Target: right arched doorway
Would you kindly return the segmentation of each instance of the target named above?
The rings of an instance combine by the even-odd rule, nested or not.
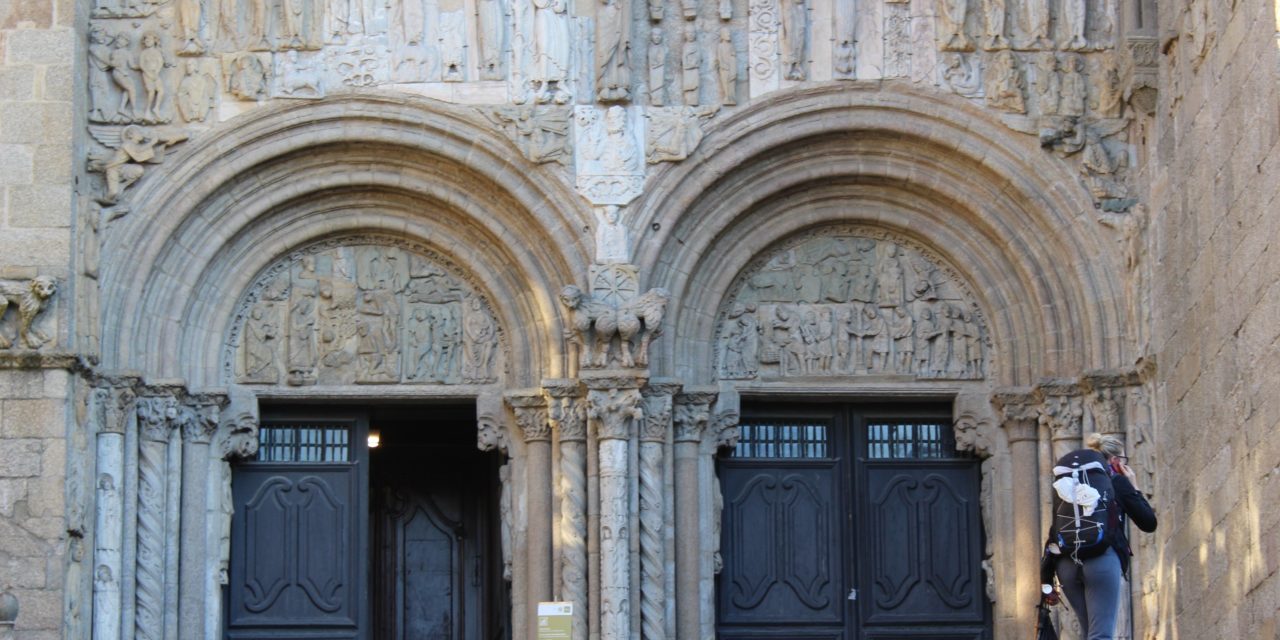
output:
[[[956,451],[949,403],[876,404],[859,403],[743,401],[740,441],[722,454],[717,466],[724,502],[722,540],[723,567],[717,585],[717,637],[726,640],[775,638],[841,640],[916,638],[976,640],[990,638],[990,608],[982,582],[983,535],[979,502],[980,478],[979,461]]]

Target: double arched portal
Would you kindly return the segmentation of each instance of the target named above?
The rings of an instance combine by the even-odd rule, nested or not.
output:
[[[784,400],[842,404],[931,402],[949,411],[958,447],[984,457],[981,494],[986,576],[994,637],[1019,637],[1030,625],[1041,527],[1039,468],[1045,379],[1076,385],[1134,361],[1133,324],[1114,243],[1095,222],[1092,201],[1069,168],[970,104],[894,82],[780,92],[717,121],[688,160],[651,170],[642,197],[625,209],[638,291],[665,287],[671,297],[646,370],[631,383],[586,381],[565,342],[567,312],[556,296],[566,284],[592,287],[595,218],[563,173],[528,162],[474,110],[404,97],[335,97],[308,104],[275,106],[223,124],[173,157],[134,188],[135,211],[113,224],[104,238],[99,306],[89,325],[100,328],[103,371],[141,371],[146,381],[180,379],[191,397],[229,393],[232,403],[221,408],[222,453],[234,458],[259,406],[303,402],[453,401],[477,406],[481,446],[505,452],[503,514],[514,637],[533,637],[536,602],[579,597],[579,622],[611,639],[629,628],[649,637],[705,638],[714,635],[720,511],[714,452],[731,441],[740,408]],[[657,547],[643,539],[654,525],[639,522],[624,581],[608,565],[608,546],[567,512],[566,459],[587,452],[590,500],[598,500],[601,419],[580,442],[572,432],[587,392],[611,386],[640,390],[645,416],[622,441],[631,443],[627,494],[665,503]],[[218,577],[225,516],[183,520],[177,538],[216,559],[182,573],[184,613],[216,637],[225,632]],[[232,509],[217,491],[200,491],[208,515]],[[207,463],[214,477],[227,477],[215,445]],[[583,544],[593,552],[580,578],[574,556]],[[621,624],[608,608],[620,598],[631,602]],[[648,439],[641,424],[657,420],[666,430]],[[648,461],[661,473],[657,486],[645,486]]]

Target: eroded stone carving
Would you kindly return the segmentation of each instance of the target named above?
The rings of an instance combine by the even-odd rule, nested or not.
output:
[[[971,58],[968,54],[957,52],[950,52],[943,55],[944,66],[942,70],[943,81],[957,94],[967,97],[980,97],[984,91],[979,67],[971,62]]]
[[[692,24],[687,24],[684,29],[681,59],[681,82],[683,101],[685,105],[695,106],[699,104],[700,84],[700,73],[702,61],[702,52],[697,39],[697,27]]]
[[[973,42],[965,32],[965,24],[968,13],[969,0],[939,0],[938,23],[938,41],[941,49],[948,51],[973,51]]]
[[[649,101],[651,106],[660,106],[666,102],[666,61],[668,50],[663,32],[660,27],[653,27],[650,32],[647,53],[647,60]]]
[[[642,188],[644,175],[640,127],[637,120],[640,111],[627,109],[616,105],[603,110],[590,106],[575,106],[575,118],[577,190],[595,205],[625,205],[639,195]]]
[[[117,203],[122,192],[145,174],[145,164],[156,164],[162,162],[167,148],[188,139],[187,132],[173,126],[148,128],[137,125],[129,125],[122,127],[98,126],[90,125],[89,130],[92,137],[108,150],[90,152],[87,166],[90,171],[102,173],[105,180],[106,194],[95,199],[101,205],[113,205]]]
[[[883,72],[886,77],[897,77],[910,75],[914,42],[909,3],[896,0],[892,2],[886,2],[883,10],[884,18],[882,35],[884,58]]]
[[[797,81],[805,80],[808,74],[807,63],[809,21],[807,0],[780,0],[782,4],[781,17],[781,61],[784,75],[788,80]]]
[[[525,105],[498,109],[491,112],[491,117],[515,142],[525,157],[535,163],[557,162],[568,165],[572,158],[572,145],[571,132],[572,108],[567,106],[543,106]]]
[[[852,39],[846,38],[841,40],[836,46],[834,53],[833,65],[836,79],[854,79],[856,75],[856,51]]]
[[[565,338],[568,344],[575,346],[579,354],[579,365],[583,368],[607,368],[615,361],[619,367],[647,367],[649,343],[661,333],[661,324],[670,295],[665,289],[656,288],[629,300],[605,301],[604,297],[585,293],[576,286],[568,285],[560,292],[560,300],[569,312]],[[615,343],[617,355],[612,357]]]
[[[1020,48],[1029,49],[1049,49],[1053,47],[1053,43],[1050,37],[1050,8],[1048,0],[1022,0],[1023,20],[1025,27],[1025,34],[1020,44]]]
[[[1021,114],[1026,112],[1024,94],[1025,80],[1020,70],[1016,58],[1010,50],[1000,50],[990,56],[985,72],[986,76],[986,99],[989,106],[998,110]]]
[[[254,283],[239,308],[227,349],[227,378],[245,384],[331,385],[400,383],[415,384],[485,384],[495,381],[504,361],[503,334],[486,299],[468,282],[466,274],[449,260],[425,248],[401,242],[357,238],[347,241],[335,240],[308,247],[273,265]]]
[[[727,27],[721,27],[715,50],[714,67],[720,104],[728,106],[737,104],[737,96],[738,62],[737,51],[732,39],[732,31]]]
[[[595,233],[596,239],[596,253],[595,260],[596,264],[629,263],[630,242],[628,228],[621,220],[619,209],[616,205],[607,205],[593,209],[597,224]]]
[[[776,58],[777,54],[779,21],[777,0],[750,0],[749,9],[749,66],[753,80],[768,82],[775,80],[777,75]]]
[[[0,280],[0,321],[11,306],[15,307],[17,324],[14,341],[0,333],[0,349],[10,349],[16,341],[22,348],[39,349],[52,339],[36,325],[41,315],[58,289],[57,280],[50,276],[38,276],[28,280]]]
[[[1062,0],[1060,7],[1061,30],[1063,34],[1061,48],[1066,50],[1079,51],[1088,48],[1089,44],[1086,38],[1086,31],[1088,12],[1088,0]]]
[[[290,50],[282,55],[276,54],[277,61],[273,76],[275,83],[274,96],[292,98],[323,98],[321,71],[318,67],[317,54],[300,55],[297,50]]]
[[[642,399],[639,390],[611,388],[607,390],[590,389],[587,396],[589,418],[596,422],[599,441],[600,531],[600,577],[601,637],[607,640],[624,640],[630,637],[630,567],[629,444],[633,423],[644,416],[640,406]]]
[[[879,230],[861,227],[840,228],[808,234],[756,259],[735,282],[727,306],[722,309],[717,334],[719,375],[728,379],[776,378],[798,376],[910,375],[923,378],[977,379],[986,376],[987,333],[984,321],[963,281],[922,247]]]
[[[241,53],[223,57],[224,74],[227,84],[227,91],[239,100],[250,101],[259,101],[268,97],[269,80],[268,75],[270,65],[258,53]]]
[[[662,162],[685,160],[696,149],[703,136],[702,124],[716,113],[717,107],[659,107],[646,110],[645,115],[648,120],[646,131],[646,161],[651,164]]]
[[[211,110],[215,107],[219,90],[219,84],[214,74],[210,72],[202,60],[196,59],[187,59],[184,64],[184,75],[178,86],[175,99],[179,113],[184,121],[189,123],[205,121]]]
[[[1007,13],[1006,0],[983,0],[984,18],[984,31],[983,48],[987,50],[998,50],[1008,48],[1009,44],[1005,36]]]
[[[629,100],[631,95],[631,85],[629,59],[630,55],[630,21],[629,0],[601,0],[596,13],[596,99],[601,102],[619,102]]]

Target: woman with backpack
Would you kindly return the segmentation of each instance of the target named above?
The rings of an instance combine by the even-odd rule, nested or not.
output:
[[[1128,518],[1143,532],[1153,532],[1157,525],[1156,515],[1142,493],[1134,487],[1135,475],[1128,465],[1123,442],[1117,437],[1095,433],[1086,438],[1087,448],[1069,453],[1054,466],[1054,512],[1041,569],[1042,597],[1055,604],[1058,596],[1053,587],[1053,578],[1056,573],[1064,594],[1078,618],[1087,640],[1113,640],[1121,594],[1121,578],[1127,574],[1131,552],[1125,532]]]

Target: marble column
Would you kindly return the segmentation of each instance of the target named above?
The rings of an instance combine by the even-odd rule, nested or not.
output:
[[[553,596],[551,518],[552,514],[551,433],[546,400],[540,391],[508,393],[506,397],[507,402],[513,409],[517,423],[525,443],[525,491],[527,520],[525,554],[525,572],[527,583],[525,616],[529,638],[536,638],[537,603],[551,600]]]
[[[1038,400],[1032,393],[1012,392],[1000,392],[993,397],[993,402],[1000,411],[1002,428],[1006,431],[1012,470],[1013,534],[1013,566],[1018,603],[1011,608],[1019,614],[1018,628],[1033,628],[1035,607],[1039,599],[1039,563],[1043,544],[1040,522],[1040,502],[1039,483],[1033,480],[1042,476],[1037,454]]]
[[[672,397],[680,388],[679,383],[652,382],[641,391],[644,398],[644,415],[639,434],[639,486],[641,639],[663,640],[666,636],[666,590],[664,518],[664,451],[667,439],[672,427]]]
[[[142,397],[138,402],[139,450],[138,459],[137,530],[135,618],[135,639],[140,640],[163,640],[166,605],[166,534],[168,491],[168,460],[169,438],[177,413],[177,401],[171,396]]]
[[[639,380],[588,380],[588,416],[594,422],[598,440],[600,515],[600,637],[604,640],[626,640],[630,638],[630,581],[630,519],[629,444],[635,421],[643,417]]]
[[[676,542],[676,628],[678,638],[701,638],[700,557],[703,538],[699,519],[699,454],[704,433],[710,417],[710,407],[715,398],[713,393],[681,393],[675,397],[674,412],[674,469]]]
[[[588,636],[588,593],[587,506],[586,405],[576,380],[544,380],[544,388],[548,397],[549,420],[559,436],[560,468],[560,574],[561,578],[560,599],[573,603],[572,640],[586,640]]]
[[[112,390],[99,388],[93,391],[95,402],[101,405],[103,418],[96,436],[95,449],[97,479],[95,496],[96,504],[94,547],[93,615],[92,619],[93,637],[99,640],[118,640],[121,636],[121,615],[122,611],[121,590],[124,497],[124,434],[134,409],[135,394],[129,389]]]
[[[206,601],[207,569],[205,559],[211,551],[207,546],[207,537],[203,534],[208,504],[208,481],[211,441],[219,425],[219,405],[211,400],[185,410],[181,426],[184,444],[182,450],[181,479],[180,530],[186,533],[181,538],[179,576],[178,638],[199,638],[203,636],[204,623],[202,611]]]

